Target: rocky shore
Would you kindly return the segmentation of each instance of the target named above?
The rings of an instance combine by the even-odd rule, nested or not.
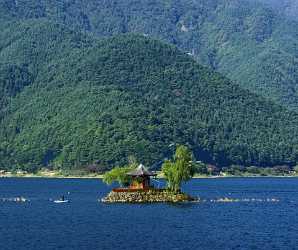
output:
[[[165,190],[157,190],[153,189],[151,190],[123,191],[112,191],[104,198],[100,201],[107,203],[144,203],[167,202],[174,203],[181,202],[186,202],[197,201],[200,199],[192,197],[184,193],[176,193],[163,189]]]

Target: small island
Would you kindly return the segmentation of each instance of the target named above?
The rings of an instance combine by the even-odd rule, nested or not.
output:
[[[104,198],[100,201],[108,203],[142,203],[165,202],[183,202],[198,201],[198,198],[189,195],[181,191],[181,183],[191,179],[194,173],[193,165],[191,159],[191,153],[186,146],[178,146],[173,161],[166,160],[161,168],[167,182],[167,188],[155,188],[150,181],[151,178],[156,176],[156,174],[148,170],[145,166],[141,164],[137,167],[133,163],[131,166],[119,168],[115,168],[104,175],[104,180],[108,185],[116,181],[122,186],[118,188],[115,188]]]

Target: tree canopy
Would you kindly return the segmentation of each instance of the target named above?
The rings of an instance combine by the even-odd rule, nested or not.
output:
[[[129,185],[131,181],[131,177],[126,174],[134,169],[135,168],[131,166],[127,166],[125,167],[116,167],[109,171],[104,174],[103,178],[103,182],[108,183],[106,184],[110,185],[115,182],[119,183],[120,185],[125,187]]]
[[[181,188],[182,183],[187,181],[191,179],[195,173],[195,169],[193,165],[192,153],[191,152],[186,146],[181,145],[177,147],[173,160],[169,160],[165,161],[162,167],[162,171],[166,179],[168,188],[172,191],[178,192]]]
[[[142,35],[123,35],[104,39],[100,39],[68,29],[65,26],[44,21],[31,20],[11,23],[1,23],[0,44],[1,51],[0,84],[2,90],[0,114],[0,169],[22,169],[30,171],[44,167],[60,169],[74,169],[83,168],[96,162],[98,169],[108,169],[114,166],[126,166],[128,156],[133,155],[140,161],[149,166],[170,156],[171,152],[168,146],[173,143],[189,145],[196,158],[205,162],[223,166],[238,164],[262,166],[271,166],[285,164],[295,165],[298,157],[298,119],[297,114],[243,89],[223,76],[200,65],[190,56],[180,51],[173,46]]]
[[[111,1],[101,0],[75,1],[30,0],[22,1],[6,0],[0,2],[0,20],[9,21],[37,20],[41,22],[47,20],[65,25],[70,28],[93,34],[99,37],[104,37],[118,35],[124,33],[136,33],[166,41],[177,46],[182,50],[190,54],[202,64],[222,73],[243,87],[292,109],[298,110],[298,72],[298,56],[297,45],[298,35],[297,22],[291,21],[284,17],[286,13],[281,16],[275,10],[288,12],[294,18],[297,11],[297,1],[291,0],[235,0],[231,1],[223,0],[145,0],[141,1],[129,0],[115,0]],[[265,6],[257,1],[273,3],[277,7],[273,9]]]

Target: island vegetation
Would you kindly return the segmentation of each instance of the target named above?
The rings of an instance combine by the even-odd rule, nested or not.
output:
[[[168,189],[174,192],[178,192],[181,188],[181,184],[190,180],[194,175],[195,171],[193,163],[193,159],[191,151],[185,146],[178,146],[173,160],[166,160],[163,165],[162,168],[162,172],[166,181],[167,181],[167,185]]]
[[[194,176],[192,154],[190,150],[186,146],[180,145],[177,148],[172,161],[168,160],[163,164],[162,171],[167,182],[166,187],[162,189],[153,187],[155,186],[150,183],[149,177],[157,175],[147,170],[142,164],[137,169],[133,166],[119,168],[117,167],[106,173],[103,178],[103,181],[109,184],[116,182],[122,187],[127,187],[125,188],[117,188],[110,192],[102,201],[111,203],[118,202],[172,202],[195,201],[196,199],[186,194],[181,191],[181,184],[187,182]],[[135,181],[136,181],[143,185],[135,185]]]

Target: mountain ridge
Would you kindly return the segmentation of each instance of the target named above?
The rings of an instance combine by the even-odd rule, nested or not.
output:
[[[2,43],[13,40],[13,46],[7,46],[0,51],[4,63],[12,63],[26,66],[29,73],[35,76],[34,81],[10,98],[8,103],[4,109],[0,132],[0,164],[1,168],[23,169],[33,171],[42,167],[68,169],[84,167],[97,162],[102,169],[125,164],[131,155],[149,165],[172,155],[172,149],[168,146],[174,143],[190,145],[197,159],[222,166],[233,164],[251,164],[263,166],[282,164],[294,165],[297,160],[297,114],[289,111],[241,88],[224,77],[201,66],[185,53],[181,52],[175,47],[141,35],[128,34],[100,40],[88,35],[69,30],[61,25],[31,20],[21,22],[10,35],[0,38]],[[26,47],[26,54],[18,53],[22,47]],[[14,39],[15,33],[19,35],[19,39]],[[30,43],[33,37],[36,43]]]
[[[186,1],[176,0],[165,1],[153,0],[138,1],[126,0],[107,1],[97,0],[77,2],[71,1],[54,2],[45,0],[39,2],[29,1],[23,1],[1,0],[0,17],[15,20],[36,19],[48,19],[101,37],[133,32],[148,35],[176,45],[181,49],[191,54],[202,64],[220,72],[243,87],[292,109],[297,110],[298,96],[297,92],[298,86],[298,49],[297,42],[298,36],[297,23],[285,20],[271,9],[256,1],[242,0],[225,1],[221,0],[190,0]]]

